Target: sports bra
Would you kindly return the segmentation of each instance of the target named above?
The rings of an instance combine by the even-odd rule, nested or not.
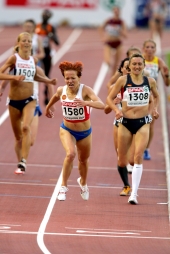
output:
[[[158,79],[159,69],[158,58],[156,55],[152,61],[149,61],[145,60],[145,68],[143,68],[147,71],[148,71],[150,77],[154,78],[156,80]]]
[[[122,22],[121,20],[117,20],[111,19],[107,21],[105,26],[105,30],[110,36],[119,37],[120,35],[120,31],[122,26]]]
[[[150,87],[148,79],[146,76],[143,76],[143,83],[139,85],[134,84],[131,78],[130,74],[127,74],[127,80],[125,86],[121,89],[122,101],[122,102],[125,101],[127,102],[127,106],[133,106],[131,107],[138,106],[144,106],[149,104],[150,91]]]

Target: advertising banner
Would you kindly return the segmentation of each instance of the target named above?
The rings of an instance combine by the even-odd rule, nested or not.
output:
[[[100,0],[5,0],[5,6],[8,7],[20,7],[37,8],[45,8],[49,7],[62,8],[82,8],[93,9],[98,7],[99,1]]]

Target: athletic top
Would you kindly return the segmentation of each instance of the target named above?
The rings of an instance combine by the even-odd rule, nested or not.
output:
[[[149,61],[145,60],[145,68],[143,68],[147,71],[148,71],[150,77],[154,78],[156,80],[158,79],[159,67],[158,62],[158,58],[156,55],[152,61]]]
[[[22,81],[25,82],[34,82],[34,78],[36,71],[36,69],[34,59],[31,55],[29,58],[29,60],[22,59],[19,55],[18,53],[13,54],[16,56],[16,62],[14,67],[10,70],[9,74],[14,75],[24,75],[25,77],[26,78]]]
[[[67,85],[66,84],[63,88],[62,94],[60,98],[61,102],[63,115],[64,119],[65,120],[69,122],[74,122],[74,123],[87,121],[90,117],[90,108],[86,106],[82,106],[78,107],[76,103],[75,104],[74,99],[72,100],[68,99],[66,89],[67,89]],[[79,99],[83,100],[82,95],[82,91],[84,84],[80,84],[79,89],[75,98],[79,98]]]
[[[143,76],[143,83],[139,85],[134,84],[131,78],[130,74],[127,74],[127,80],[125,86],[121,89],[122,101],[127,101],[127,106],[144,106],[149,104],[150,91],[150,87],[148,79],[146,76]]]
[[[122,20],[119,19],[119,20],[110,19],[106,22],[105,27],[105,31],[111,36],[118,37],[120,36],[120,32],[122,25]]]
[[[44,28],[43,29],[42,24],[37,24],[36,27],[35,32],[42,37],[42,44],[44,48],[46,56],[47,55],[51,54],[50,53],[51,48],[50,45],[50,39],[49,34],[53,32],[53,26],[49,24],[46,25],[46,28]]]
[[[121,102],[117,104],[116,103],[117,108],[121,110],[122,108],[122,103]],[[117,98],[121,99],[121,93],[120,91],[117,95]]]

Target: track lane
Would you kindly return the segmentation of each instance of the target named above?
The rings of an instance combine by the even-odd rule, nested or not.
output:
[[[69,180],[69,190],[66,202],[56,202],[44,235],[44,243],[51,253],[79,253],[83,247],[84,253],[112,253],[116,249],[117,253],[124,253],[128,245],[128,250],[132,253],[151,253],[152,250],[156,253],[168,253],[169,249],[169,231],[167,205],[156,204],[159,203],[166,203],[167,198],[164,155],[163,152],[163,142],[161,138],[161,119],[156,122],[156,135],[152,144],[151,151],[153,158],[152,162],[144,162],[144,171],[139,192],[139,206],[129,206],[127,203],[127,197],[119,197],[119,193],[121,189],[122,185],[116,170],[117,161],[113,146],[112,135],[113,114],[106,116],[100,110],[93,110],[91,117],[93,132],[93,146],[90,161],[90,165],[88,179],[88,183],[90,190],[90,199],[87,203],[81,199],[76,181],[78,174],[75,161],[75,166]],[[1,180],[0,189],[0,194],[4,195],[0,202],[1,206],[1,214],[0,223],[12,224],[15,220],[21,227],[17,232],[14,226],[11,233],[7,233],[0,231],[0,239],[4,240],[3,244],[0,250],[9,253],[42,253],[37,246],[36,239],[36,235],[40,224],[42,220],[61,170],[64,154],[58,135],[60,123],[62,119],[60,105],[58,104],[54,119],[50,120],[43,116],[40,119],[39,131],[35,145],[31,148],[29,160],[28,164],[57,165],[55,167],[28,166],[28,173],[23,177],[16,177],[13,173],[13,165],[1,164],[0,178],[5,182],[18,182],[24,185],[4,184]],[[81,60],[84,64],[84,70],[82,80],[85,84],[93,86],[102,62],[102,56],[101,52],[102,48],[99,44],[99,38],[96,31],[85,29],[81,36],[70,50],[61,60]],[[8,163],[15,163],[16,159],[13,149],[13,136],[8,118],[1,127],[0,143],[5,146],[5,150],[1,147],[0,153],[3,157],[0,161]],[[99,95],[104,101],[106,97],[107,93],[105,85],[109,77],[109,73],[103,83]],[[63,80],[57,66],[55,66],[50,76],[57,75],[60,84],[63,85]],[[122,234],[122,230],[135,233],[132,235]],[[21,248],[17,247],[16,242],[22,238]],[[134,40],[133,33],[131,39],[127,43],[126,48]],[[87,55],[87,49],[90,44],[90,53]],[[104,233],[106,228],[110,234]],[[6,244],[10,240],[11,246]],[[17,198],[11,195],[22,196]],[[37,184],[37,186],[28,184]]]

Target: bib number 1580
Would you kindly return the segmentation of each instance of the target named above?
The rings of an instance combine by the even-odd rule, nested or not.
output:
[[[69,116],[73,115],[78,116],[79,115],[83,115],[84,111],[83,108],[79,107],[81,108],[75,108],[67,107],[63,107],[65,115],[69,115]]]

